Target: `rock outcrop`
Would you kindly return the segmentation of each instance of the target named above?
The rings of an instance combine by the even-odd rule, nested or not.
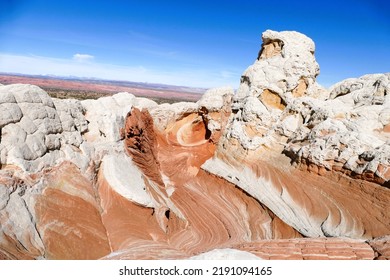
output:
[[[0,259],[302,259],[388,259],[388,237],[390,233],[390,96],[390,74],[374,74],[343,81],[326,90],[316,83],[319,67],[314,56],[315,47],[312,40],[300,33],[265,31],[263,35],[263,43],[255,63],[244,72],[239,89],[221,88],[208,90],[197,103],[161,104],[123,92],[110,97],[84,101],[52,99],[39,87],[23,84],[0,86]]]
[[[388,234],[390,221],[389,213],[390,205],[387,172],[389,151],[386,113],[389,83],[388,74],[369,75],[358,79],[344,81],[336,85],[328,92],[315,83],[315,77],[320,72],[314,58],[314,43],[304,35],[287,32],[276,33],[268,31],[263,34],[263,46],[257,62],[247,69],[242,77],[241,85],[233,99],[232,110],[234,114],[229,120],[224,136],[219,143],[215,156],[204,164],[202,168],[221,177],[243,189],[265,205],[286,223],[308,237],[328,237],[371,238]]]

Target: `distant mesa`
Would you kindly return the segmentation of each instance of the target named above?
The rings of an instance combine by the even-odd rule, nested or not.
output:
[[[253,64],[244,71],[237,92],[228,87],[207,90],[196,102],[161,103],[137,95],[143,90],[133,86],[133,93],[122,92],[93,99],[51,98],[46,91],[35,85],[19,83],[0,86],[0,225],[0,259],[307,259],[389,259],[390,209],[390,73],[367,75],[342,81],[327,89],[318,85],[319,66],[314,57],[315,45],[311,39],[297,32],[277,32],[269,30],[263,32],[261,50]],[[68,81],[79,90],[92,91],[84,82]],[[176,93],[184,91],[168,88],[163,90]],[[109,89],[113,84],[98,85]]]

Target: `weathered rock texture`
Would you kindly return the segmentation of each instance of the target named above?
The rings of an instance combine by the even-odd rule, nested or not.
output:
[[[388,259],[388,236],[390,232],[390,141],[390,74],[376,74],[343,81],[326,90],[315,82],[320,69],[314,58],[314,43],[301,33],[265,31],[258,59],[242,74],[240,87],[235,94],[232,88],[211,89],[196,103],[159,104],[127,93],[119,93],[111,97],[82,101],[53,99],[37,86],[19,84],[0,87],[0,164],[0,259],[257,259]]]
[[[369,240],[368,243],[374,250],[375,254],[375,259],[384,260],[390,260],[390,237],[388,234],[387,236],[383,236],[372,240]]]

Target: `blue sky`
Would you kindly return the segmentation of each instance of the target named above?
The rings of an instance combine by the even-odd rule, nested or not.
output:
[[[0,72],[14,72],[30,74],[52,74],[56,75],[90,77],[204,87],[212,87],[230,85],[237,88],[241,74],[256,58],[261,45],[261,34],[265,29],[299,31],[312,38],[316,44],[316,57],[322,71],[317,81],[326,87],[345,78],[360,76],[369,73],[390,72],[390,1],[341,1],[268,1],[241,0],[237,1],[222,0],[195,1],[191,0],[175,1],[134,1],[130,0],[94,1],[86,0],[82,1],[0,0]]]

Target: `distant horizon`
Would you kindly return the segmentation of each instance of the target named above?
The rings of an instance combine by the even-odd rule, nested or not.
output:
[[[159,86],[159,85],[164,86],[176,87],[181,88],[187,88],[197,90],[207,90],[211,88],[197,87],[195,87],[183,85],[161,83],[147,82],[141,82],[129,80],[123,80],[113,79],[94,77],[85,77],[70,75],[65,76],[61,75],[49,74],[33,74],[13,72],[1,72],[0,70],[0,75],[11,76],[16,76],[36,78],[49,78],[63,80],[69,79],[70,80],[89,81],[93,81],[100,82],[98,81],[117,82],[132,83]]]
[[[117,1],[113,4],[106,1],[72,1],[14,0],[0,3],[0,72],[17,73],[28,75],[48,75],[86,77],[100,79],[172,85],[200,88],[211,88],[223,86],[238,88],[241,75],[255,60],[261,47],[261,33],[268,29],[277,31],[292,30],[302,33],[311,38],[316,45],[315,57],[320,66],[320,74],[317,78],[318,83],[327,88],[343,79],[358,77],[368,74],[390,72],[390,57],[388,53],[390,46],[390,4],[386,1],[352,0],[341,1],[330,0],[325,3],[301,0],[298,4],[291,1],[266,2],[251,0],[236,1],[230,0],[216,0],[211,2],[190,0],[184,3],[179,1],[159,1],[151,0],[146,4],[136,1]]]
[[[18,76],[25,77],[30,77],[35,78],[33,77],[49,78],[61,80],[65,80],[69,79],[70,80],[89,81],[93,81],[100,82],[98,81],[116,82],[120,82],[140,84],[159,86],[157,85],[182,88],[186,88],[196,90],[202,90],[202,92],[193,92],[195,93],[204,94],[203,90],[205,91],[209,89],[216,88],[214,87],[205,87],[191,86],[176,84],[172,84],[151,82],[147,82],[127,80],[106,78],[92,77],[86,77],[70,75],[63,76],[65,75],[45,74],[34,74],[11,72],[1,72],[0,70],[0,75]],[[317,79],[317,83],[326,89],[328,89],[334,85],[344,80],[353,78],[357,78],[361,77],[365,75],[380,74],[385,74],[390,73],[390,72],[374,73],[367,73],[360,76],[354,77],[349,77],[336,82],[328,86],[324,86],[318,82],[318,76]],[[235,92],[238,88],[232,87]]]

